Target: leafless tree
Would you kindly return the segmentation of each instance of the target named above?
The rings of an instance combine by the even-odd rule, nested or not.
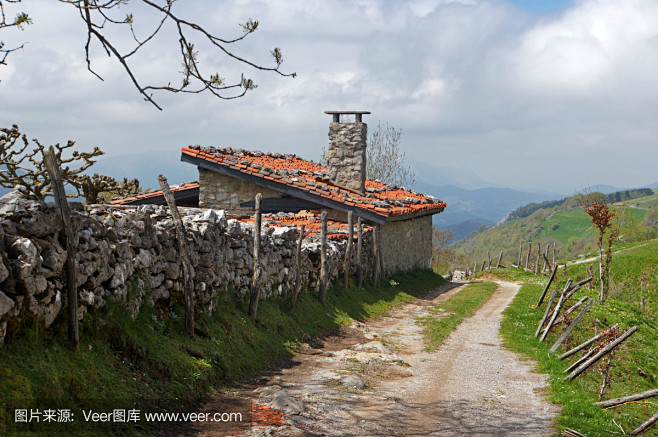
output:
[[[415,174],[411,168],[404,163],[405,154],[400,147],[402,131],[389,126],[388,123],[384,126],[379,122],[377,128],[370,136],[367,147],[367,171],[368,179],[379,180],[385,183],[401,186],[409,187],[415,184]]]
[[[33,139],[34,147],[30,149],[30,143],[25,134],[20,134],[19,127],[15,125],[11,128],[0,128],[0,186],[11,188],[19,185],[26,187],[29,192],[41,200],[52,194],[48,175],[43,159],[43,153],[46,148],[37,140]],[[56,161],[60,168],[63,181],[77,192],[78,196],[82,194],[88,203],[96,203],[100,201],[119,196],[126,196],[138,194],[141,190],[138,179],[118,181],[111,177],[96,174],[92,176],[82,173],[90,168],[103,153],[97,146],[90,152],[80,152],[76,150],[70,150],[75,146],[75,141],[68,141],[66,145],[55,144],[54,148]]]
[[[131,13],[124,14],[119,7],[128,5],[128,0],[57,0],[76,9],[87,30],[85,53],[88,70],[101,80],[104,80],[92,67],[91,54],[93,42],[97,43],[108,56],[118,61],[134,85],[145,100],[162,110],[153,97],[153,92],[158,91],[195,94],[208,92],[221,99],[237,99],[258,86],[242,73],[239,80],[228,81],[217,72],[204,71],[201,67],[199,51],[195,46],[194,40],[203,41],[224,56],[231,60],[257,70],[269,71],[284,76],[295,77],[296,73],[283,73],[280,69],[283,59],[281,49],[276,47],[270,52],[274,63],[270,66],[264,66],[234,52],[231,47],[257,30],[259,22],[249,19],[246,23],[240,24],[241,32],[239,36],[227,39],[216,36],[197,23],[189,21],[173,10],[176,0],[140,0],[138,4],[143,5],[159,18],[153,28],[139,36],[135,26],[138,18]],[[165,84],[145,84],[137,76],[133,68],[136,54],[146,46],[170,24],[178,37],[178,47],[182,68],[182,79],[179,85]],[[19,26],[32,22],[26,13],[20,12],[14,22],[4,21],[4,3],[16,3],[21,0],[0,0],[0,8],[5,25],[0,27]],[[127,50],[120,50],[116,36],[118,31],[127,32],[132,43]],[[0,54],[2,61],[15,48]]]
[[[8,28],[15,27],[22,30],[24,26],[32,23],[32,19],[28,17],[27,13],[21,12],[17,13],[13,19],[7,19],[4,6],[3,1],[0,1],[0,30]],[[7,49],[4,42],[0,39],[0,65],[7,65],[6,60],[10,53],[23,48],[23,45]],[[22,0],[3,0],[7,3],[20,3]]]

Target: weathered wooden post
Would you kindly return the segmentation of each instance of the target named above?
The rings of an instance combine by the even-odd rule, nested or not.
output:
[[[520,240],[519,251],[519,255],[517,264],[518,268],[521,268],[521,266],[523,250],[522,240]]]
[[[296,271],[295,276],[295,288],[292,299],[291,306],[291,312],[294,312],[296,301],[297,300],[301,290],[301,253],[302,243],[304,236],[305,228],[305,224],[302,224],[300,230],[298,238],[296,247],[295,266]]]
[[[581,311],[578,315],[567,328],[558,339],[551,348],[549,352],[555,352],[561,343],[562,344],[567,337],[573,330],[582,319],[585,314],[589,311],[595,300],[590,299],[586,306]]]
[[[601,358],[616,348],[620,344],[628,338],[635,332],[639,329],[638,326],[634,326],[606,346],[595,355],[586,362],[582,364],[564,379],[570,381],[576,378]]]
[[[378,246],[379,268],[379,274],[380,278],[384,276],[386,273],[384,263],[384,257],[382,247],[383,234],[381,225],[377,225],[378,229],[377,242]]]
[[[192,264],[191,266],[187,244],[187,235],[173,195],[170,190],[167,180],[161,173],[158,178],[163,195],[167,203],[175,225],[177,238],[179,247],[179,256],[182,268],[183,278],[183,289],[185,312],[185,327],[186,333],[190,336],[194,336],[194,288]]]
[[[558,359],[563,360],[585,348],[589,346],[603,337],[609,332],[620,327],[616,324],[615,324],[591,338],[584,342],[561,355]]]
[[[487,253],[488,262],[487,266],[487,270],[491,269],[491,258],[490,251],[488,248]]]
[[[552,257],[553,265],[555,265],[556,261],[556,243],[554,240],[553,244],[553,248],[552,252],[553,256]]]
[[[326,254],[327,250],[327,211],[322,211],[321,216],[321,259],[320,274],[319,295],[319,299],[323,304],[325,301],[328,287],[327,280]]]
[[[541,254],[541,244],[539,241],[538,246],[537,258],[535,268],[535,275],[538,275],[539,271],[540,260]]]
[[[378,238],[378,227],[374,225],[372,229],[373,247],[374,258],[373,275],[373,285],[376,285],[379,279],[379,268],[380,268],[378,244],[377,242]]]
[[[362,288],[363,278],[362,250],[363,242],[362,244],[363,237],[362,220],[359,216],[357,227],[358,231],[357,244],[357,252],[358,274],[358,288]]]
[[[477,273],[477,262],[475,262],[474,265],[473,274]]]
[[[630,433],[629,435],[638,435],[642,433],[647,429],[653,425],[657,420],[658,422],[658,413],[655,413],[653,416],[644,422]]]
[[[529,242],[528,245],[528,251],[526,255],[525,266],[525,270],[528,270],[529,263],[529,259],[531,252],[531,242]]]
[[[501,251],[499,256],[496,268],[500,268],[503,255],[503,251]]]
[[[483,260],[481,267],[481,271],[484,272],[485,270],[485,266],[486,260]]]
[[[253,266],[252,288],[251,292],[249,308],[249,314],[252,320],[256,320],[258,306],[260,298],[260,278],[261,274],[260,257],[261,231],[261,205],[262,197],[261,193],[257,193],[255,198],[254,233]]]
[[[345,254],[344,269],[344,287],[346,291],[348,288],[349,280],[349,276],[351,261],[351,253],[353,234],[353,212],[349,210],[348,215],[348,237]]]
[[[71,215],[59,167],[56,161],[54,149],[51,145],[48,150],[44,150],[44,163],[49,176],[58,214],[63,226],[64,234],[64,244],[67,255],[65,265],[66,271],[68,314],[68,336],[74,348],[78,350],[79,342],[78,311],[78,299],[76,281],[76,260],[77,238],[74,233],[73,226],[71,220]]]
[[[558,265],[555,265],[553,269],[552,273],[546,286],[541,295],[535,308],[536,309],[538,309],[541,305],[548,290],[555,277]]]
[[[544,259],[544,263],[542,269],[542,274],[546,269],[546,268],[548,264],[550,269],[550,266],[548,260],[548,256],[550,245],[551,244],[547,244],[545,250]]]

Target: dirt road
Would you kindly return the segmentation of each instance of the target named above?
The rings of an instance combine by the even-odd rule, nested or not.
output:
[[[518,285],[502,282],[493,297],[472,317],[464,321],[437,351],[431,352],[425,350],[420,319],[442,316],[432,306],[460,291],[462,287],[445,288],[424,299],[417,299],[392,311],[388,316],[364,323],[356,323],[336,336],[325,339],[324,344],[312,344],[301,349],[291,366],[266,376],[261,380],[217,397],[206,406],[206,411],[216,411],[232,399],[250,400],[257,407],[259,424],[239,432],[231,432],[223,435],[268,436],[303,436],[320,435],[353,436],[399,435],[404,436],[547,436],[554,433],[551,420],[558,409],[544,400],[540,392],[545,385],[544,377],[531,372],[531,364],[520,361],[516,355],[502,348],[498,333],[502,312],[518,291]],[[210,436],[219,434],[211,423],[200,423],[185,431],[185,435]]]

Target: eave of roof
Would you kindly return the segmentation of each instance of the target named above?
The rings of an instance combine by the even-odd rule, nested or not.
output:
[[[134,196],[118,199],[114,199],[108,203],[112,205],[134,205],[151,204],[156,199],[163,196],[162,190],[156,190]],[[191,182],[183,184],[171,186],[170,190],[174,196],[175,200],[187,199],[191,197],[198,196],[199,192],[199,182]]]

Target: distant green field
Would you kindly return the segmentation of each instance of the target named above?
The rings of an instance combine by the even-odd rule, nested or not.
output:
[[[553,215],[542,223],[543,230],[539,234],[539,238],[556,238],[561,244],[566,244],[570,237],[587,238],[594,234],[594,229],[592,226],[590,218],[582,208],[577,209],[556,211]],[[630,208],[633,218],[641,223],[647,213],[647,209]],[[658,199],[658,195],[649,196],[649,197]],[[635,199],[629,202],[636,202]]]
[[[654,190],[654,195],[631,200],[627,201],[628,205],[634,208],[649,209],[654,207],[658,207],[658,190]]]
[[[545,220],[542,224],[543,229],[538,237],[543,238],[556,238],[561,244],[566,244],[570,237],[586,238],[594,234],[590,218],[584,210],[579,208],[579,209],[556,211],[549,219]]]

